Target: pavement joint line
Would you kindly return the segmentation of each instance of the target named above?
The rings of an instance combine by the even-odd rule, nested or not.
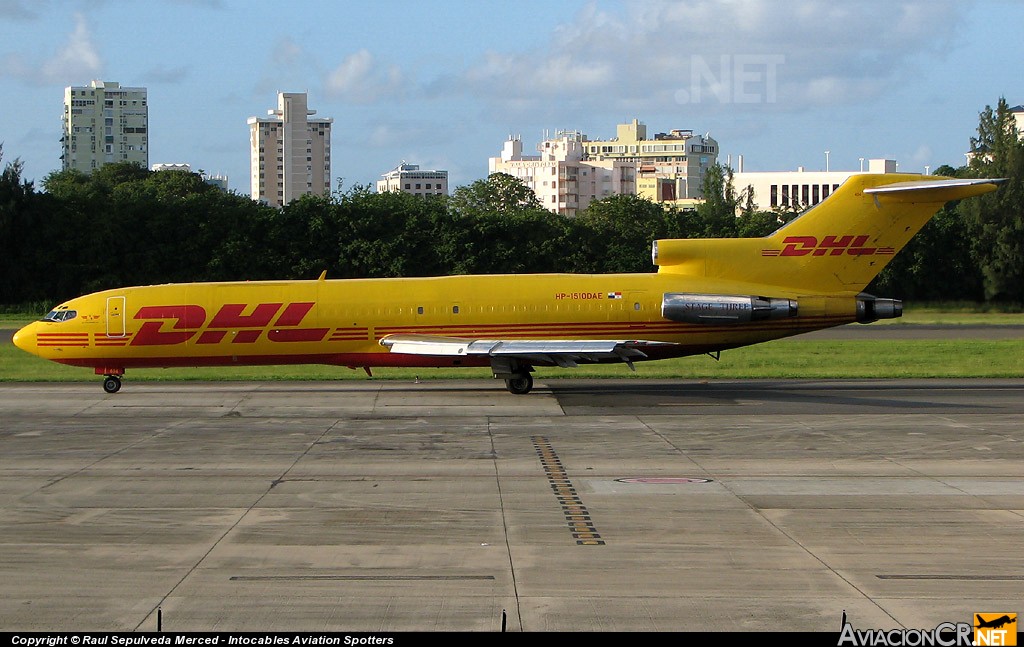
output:
[[[718,483],[733,497],[747,507],[750,512],[759,518],[798,549],[804,552],[807,556],[848,586],[865,600],[872,604],[881,612],[899,624],[899,620],[895,617],[891,611],[883,606],[860,586],[838,570],[825,559],[817,554],[808,546],[765,514],[764,510],[756,507],[743,495],[731,487],[725,480],[717,478]],[[649,425],[643,419],[638,420],[653,433],[681,456],[689,458],[685,451]],[[713,476],[706,469],[700,468],[709,477]]]
[[[96,466],[102,462],[137,446],[154,438],[158,437],[171,430],[184,424],[183,422],[179,421],[170,424],[146,436],[119,448],[74,471],[65,474],[56,479],[41,486],[34,491],[33,494],[51,487],[67,479],[80,474]]]
[[[272,575],[262,576],[256,575],[250,576],[240,575],[230,576],[229,581],[481,581],[492,581],[496,579],[494,575],[360,575],[324,574],[322,575]]]
[[[506,553],[509,561],[510,576],[516,607],[516,616],[519,621],[519,630],[523,631],[524,627],[520,597],[512,547],[509,535],[507,512],[501,487],[501,481],[498,460],[498,455],[494,440],[494,434],[491,428],[492,416],[485,416],[487,433],[491,444],[491,454],[499,505],[501,513],[502,531],[504,536]]]
[[[162,606],[174,593],[199,567],[206,559],[221,543],[225,538],[233,532],[241,522],[278,484],[286,479],[287,475],[298,463],[304,457],[331,431],[339,424],[337,420],[331,424],[315,439],[307,444],[305,448],[283,472],[280,476],[272,480],[267,487],[238,517],[210,546],[173,586],[161,598],[157,603],[139,622],[133,630],[138,632],[145,621],[150,617],[157,613]]]

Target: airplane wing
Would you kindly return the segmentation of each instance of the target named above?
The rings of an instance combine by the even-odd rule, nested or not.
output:
[[[503,340],[408,334],[394,334],[383,337],[379,343],[395,353],[437,356],[485,356],[494,359],[515,359],[523,362],[555,365],[565,368],[575,368],[581,363],[593,363],[613,361],[623,361],[632,367],[632,360],[647,358],[642,348],[663,345],[673,345],[669,342],[637,340],[540,340],[523,339]]]

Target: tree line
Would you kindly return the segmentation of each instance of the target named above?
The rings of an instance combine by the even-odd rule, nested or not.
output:
[[[325,196],[304,196],[278,209],[204,183],[200,175],[183,171],[151,171],[130,163],[107,164],[88,175],[73,170],[50,173],[39,191],[21,178],[18,160],[7,165],[0,180],[1,304],[47,303],[106,288],[172,282],[316,278],[324,270],[330,278],[429,276],[476,273],[576,272],[589,273],[654,271],[649,250],[653,239],[729,235],[763,235],[778,227],[779,218],[722,217],[723,205],[711,204],[690,212],[667,208],[636,196],[616,195],[594,203],[575,218],[560,217],[543,208],[531,190],[514,177],[499,173],[456,189],[451,196],[419,197],[397,192],[377,193],[362,185]]]
[[[571,219],[544,210],[531,190],[512,176],[499,173],[455,189],[451,196],[419,197],[397,192],[378,193],[359,185],[324,196],[305,196],[279,209],[205,183],[199,175],[183,171],[151,171],[134,164],[108,164],[88,175],[73,170],[53,172],[42,181],[42,191],[23,178],[19,159],[4,165],[0,183],[0,306],[43,309],[58,301],[89,292],[122,286],[174,282],[316,278],[324,270],[330,278],[433,276],[453,274],[561,272],[565,273],[653,272],[649,243],[658,238],[751,237],[768,235],[797,214],[794,210],[757,210],[747,188],[736,189],[729,168],[715,165],[705,176],[704,201],[694,211],[667,207],[636,196],[616,195],[597,201]],[[981,113],[970,164],[960,168],[942,167],[935,173],[959,177],[1006,177],[1010,180],[994,193],[945,207],[894,260],[868,289],[881,295],[907,299],[1024,303],[1024,150],[1005,100]]]

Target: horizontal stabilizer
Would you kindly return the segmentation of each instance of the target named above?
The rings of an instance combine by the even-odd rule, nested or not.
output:
[[[986,193],[995,189],[997,185],[1006,181],[1002,178],[998,179],[984,178],[980,179],[942,179],[901,182],[866,188],[863,193],[874,195],[888,202],[916,202],[939,203],[966,198]]]

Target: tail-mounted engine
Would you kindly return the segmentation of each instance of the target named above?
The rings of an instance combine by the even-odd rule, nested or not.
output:
[[[868,294],[862,294],[858,296],[856,304],[856,321],[860,323],[870,323],[882,319],[900,318],[902,315],[903,308],[901,300],[893,299],[880,299]]]
[[[779,319],[797,316],[798,310],[797,300],[756,296],[720,295],[689,293],[664,293],[661,316],[672,321],[699,324],[720,324],[743,323],[771,319]]]

